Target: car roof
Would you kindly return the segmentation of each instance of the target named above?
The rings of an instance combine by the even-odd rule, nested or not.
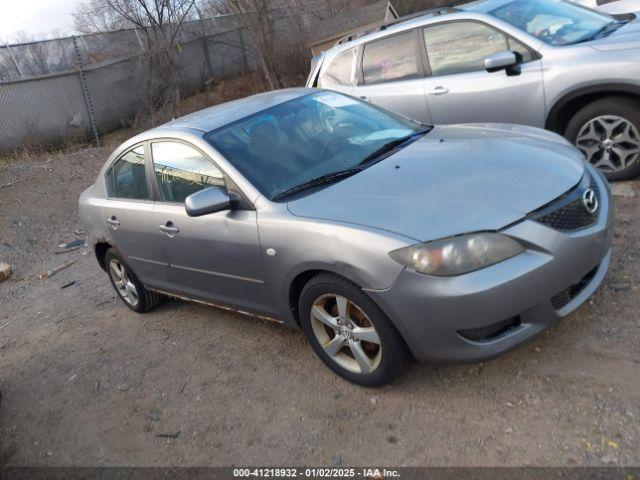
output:
[[[316,89],[306,88],[292,88],[263,93],[216,105],[187,115],[171,121],[148,131],[147,134],[162,134],[164,130],[186,128],[198,130],[202,132],[208,132],[212,131],[241,119],[283,103],[312,93]]]

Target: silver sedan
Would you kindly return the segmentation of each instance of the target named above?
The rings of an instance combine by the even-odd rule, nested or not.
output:
[[[319,357],[334,372],[355,383],[375,387],[393,379],[411,356],[421,361],[475,361],[493,357],[534,336],[577,308],[596,290],[608,270],[612,232],[612,208],[608,184],[576,148],[558,135],[536,128],[498,124],[431,126],[412,121],[337,92],[294,89],[264,94],[206,109],[146,132],[127,141],[108,158],[95,183],[80,197],[80,214],[99,261],[124,304],[140,314],[151,309],[165,296],[184,298],[271,318],[288,326],[302,329]]]

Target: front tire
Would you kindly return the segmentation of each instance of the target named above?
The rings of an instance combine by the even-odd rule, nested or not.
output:
[[[138,313],[145,313],[157,306],[162,300],[163,297],[155,293],[148,291],[144,285],[140,282],[134,272],[127,264],[119,253],[115,249],[111,248],[105,253],[105,263],[110,280],[113,287],[121,301],[129,308]]]
[[[608,97],[593,102],[580,109],[570,120],[565,133],[565,137],[579,148],[585,155],[587,160],[604,174],[611,181],[631,179],[640,173],[640,101],[619,97]]]
[[[369,387],[378,387],[390,382],[401,373],[408,357],[406,345],[398,332],[378,306],[355,285],[342,277],[332,274],[319,274],[308,282],[302,292],[299,303],[301,325],[315,352],[330,369],[340,376],[354,383]]]

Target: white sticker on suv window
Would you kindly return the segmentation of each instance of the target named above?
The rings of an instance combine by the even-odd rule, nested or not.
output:
[[[357,101],[349,97],[343,95],[331,93],[327,93],[313,97],[316,101],[325,105],[336,108],[359,104]]]

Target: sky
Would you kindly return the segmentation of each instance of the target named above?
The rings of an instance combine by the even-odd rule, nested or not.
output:
[[[62,35],[68,35],[74,32],[72,14],[81,0],[0,0],[0,43],[15,40],[16,33],[23,31],[36,39],[51,38],[56,30]]]

